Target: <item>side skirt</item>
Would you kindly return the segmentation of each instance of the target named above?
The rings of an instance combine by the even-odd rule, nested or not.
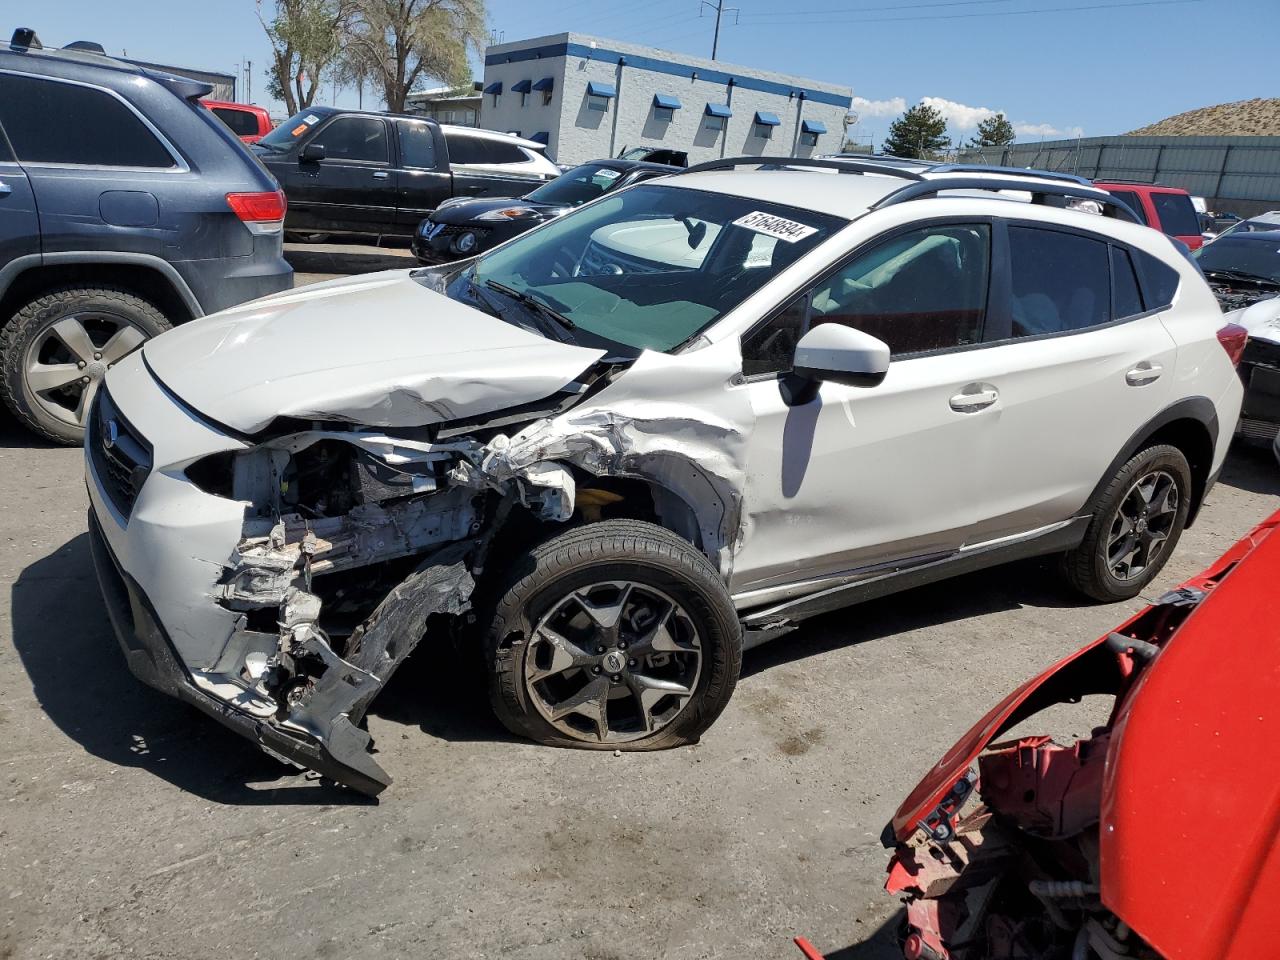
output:
[[[1085,515],[1074,518],[1041,534],[1012,541],[1007,540],[959,551],[942,558],[872,575],[745,614],[742,618],[744,629],[744,648],[749,649],[792,629],[802,620],[869,600],[963,574],[1025,558],[1062,552],[1077,547],[1084,537],[1092,516]]]

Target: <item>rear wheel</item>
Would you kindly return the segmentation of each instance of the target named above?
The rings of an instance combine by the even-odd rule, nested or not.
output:
[[[1181,451],[1170,445],[1154,445],[1135,454],[1119,471],[1095,501],[1091,522],[1081,545],[1064,556],[1065,574],[1073,586],[1092,598],[1108,603],[1136,596],[1159,573],[1180,538],[1189,510],[1192,485],[1190,466]]]
[[[496,605],[486,644],[492,704],[501,721],[515,733],[549,745],[596,749],[652,750],[694,742],[717,719],[733,692],[741,665],[741,631],[735,609],[717,572],[693,546],[661,527],[639,521],[608,520],[567,531],[530,550],[515,565],[518,576],[505,588]]]
[[[21,307],[0,333],[0,392],[11,411],[32,430],[56,442],[74,444],[82,441],[85,423],[92,401],[107,370],[149,338],[170,329],[170,324],[153,304],[125,290],[105,287],[83,288],[68,287],[45,294]]]

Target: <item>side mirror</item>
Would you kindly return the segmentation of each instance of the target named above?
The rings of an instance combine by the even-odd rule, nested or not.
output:
[[[326,150],[323,144],[311,142],[305,145],[302,149],[299,155],[299,160],[303,162],[318,162],[324,160],[326,156]]]
[[[879,385],[887,374],[890,361],[890,348],[882,341],[859,330],[836,323],[826,323],[813,328],[803,335],[796,346],[793,367],[793,375],[816,384],[826,380],[850,386],[869,387]]]

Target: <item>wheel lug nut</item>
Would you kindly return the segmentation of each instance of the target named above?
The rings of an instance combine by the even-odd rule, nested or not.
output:
[[[619,650],[625,650],[627,647],[627,643],[624,641],[619,641],[618,646]]]
[[[77,365],[79,369],[84,369],[86,366],[86,362],[84,361],[78,361]]]
[[[612,681],[616,683],[621,681],[621,674],[614,674],[611,678]]]
[[[606,647],[602,646],[597,646],[596,651],[597,654],[604,654]]]
[[[592,672],[595,674],[599,674],[602,672],[602,668],[597,665],[592,668]]]
[[[634,659],[628,659],[628,666],[633,668],[637,665],[637,661]]]
[[[94,355],[94,359],[96,360],[100,360],[102,356],[100,352],[95,352]]]
[[[81,378],[81,382],[85,384],[87,384],[90,382],[90,378],[86,376]]]

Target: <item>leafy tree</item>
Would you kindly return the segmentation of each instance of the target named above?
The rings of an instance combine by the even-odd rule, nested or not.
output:
[[[1001,147],[1011,144],[1015,140],[1016,135],[1012,125],[1003,113],[999,113],[979,122],[976,135],[969,140],[967,146],[971,149],[979,149],[987,147]]]
[[[382,88],[387,109],[394,112],[403,111],[408,94],[428,78],[440,79],[444,84],[461,86],[469,80],[468,48],[480,49],[486,20],[484,0],[351,0],[353,13],[344,59],[359,64],[353,67]]]
[[[320,88],[322,76],[334,63],[343,47],[343,37],[350,13],[350,0],[274,0],[272,18],[267,20],[263,11],[262,0],[258,0],[258,16],[272,46],[272,61],[268,71],[268,93],[285,103],[288,113],[293,114],[312,105]]]
[[[933,159],[943,154],[950,146],[951,141],[946,135],[946,120],[937,108],[921,103],[910,108],[890,125],[889,132],[882,145],[884,152],[896,156],[906,158]]]

